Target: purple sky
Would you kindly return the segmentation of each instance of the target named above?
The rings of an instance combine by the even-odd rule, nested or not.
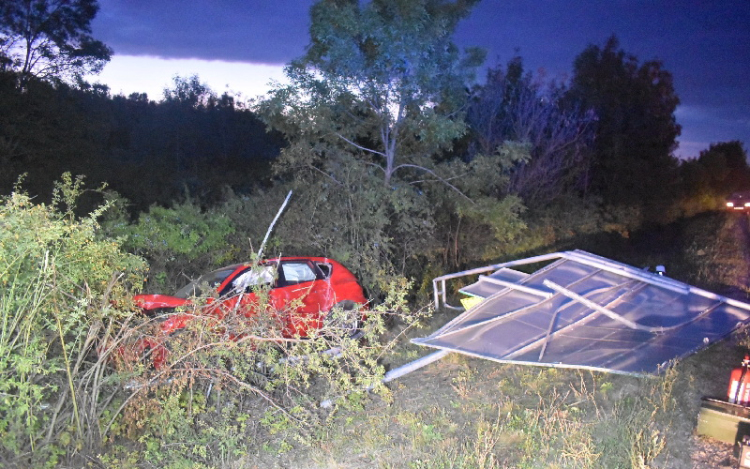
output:
[[[712,142],[740,140],[750,147],[750,0],[483,0],[459,27],[456,40],[461,46],[480,46],[488,51],[488,64],[504,63],[518,51],[529,70],[545,69],[549,77],[570,76],[574,58],[589,44],[603,45],[609,35],[616,34],[624,50],[637,56],[640,62],[658,58],[673,75],[675,88],[682,102],[675,115],[683,128],[678,155],[685,157],[695,156]],[[161,57],[167,59],[188,58],[279,65],[302,55],[308,42],[309,10],[312,0],[100,0],[101,9],[93,25],[94,35],[114,49],[116,55]]]

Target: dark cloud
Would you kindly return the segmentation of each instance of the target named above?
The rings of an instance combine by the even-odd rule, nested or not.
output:
[[[192,58],[276,64],[282,64],[303,53],[308,40],[309,17],[308,12],[313,0],[304,1],[216,0],[209,1],[149,0],[100,0],[100,11],[93,25],[95,35],[114,49],[116,54],[127,55],[147,55],[168,58]]]
[[[750,0],[725,0],[708,2],[701,0],[537,0],[484,0],[458,29],[457,42],[464,46],[479,46],[488,50],[488,64],[502,63],[519,53],[530,70],[545,69],[549,77],[570,76],[574,58],[589,44],[602,45],[612,33],[620,39],[621,47],[643,61],[657,59],[674,75],[676,90],[683,104],[677,120],[683,125],[683,156],[698,155],[691,149],[710,142],[739,139],[750,145]],[[308,41],[309,9],[314,0],[216,0],[208,1],[182,0],[100,0],[101,10],[94,24],[94,34],[121,55],[148,55],[169,58],[194,58],[274,64],[282,64],[302,54]]]

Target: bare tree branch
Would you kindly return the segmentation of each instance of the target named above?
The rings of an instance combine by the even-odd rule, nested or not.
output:
[[[393,168],[393,172],[401,168],[405,168],[405,167],[417,169],[424,171],[434,176],[440,182],[441,182],[456,192],[467,200],[473,204],[476,203],[459,189],[453,185],[449,183],[447,179],[443,178],[433,171],[429,169],[419,165],[409,164],[402,164]]]
[[[363,151],[381,156],[385,158],[387,158],[386,154],[360,145],[343,136],[343,135],[339,133],[335,133],[336,136],[353,146]]]

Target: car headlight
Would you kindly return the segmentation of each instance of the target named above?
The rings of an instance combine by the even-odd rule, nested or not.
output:
[[[734,207],[734,203],[732,202],[728,202],[727,201],[726,206],[732,208],[730,207]]]

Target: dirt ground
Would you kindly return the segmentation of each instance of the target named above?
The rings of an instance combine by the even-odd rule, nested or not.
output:
[[[708,440],[695,436],[691,437],[691,444],[693,448],[691,457],[694,469],[713,469],[736,468],[738,464],[737,460],[732,454],[732,445],[712,440]]]

